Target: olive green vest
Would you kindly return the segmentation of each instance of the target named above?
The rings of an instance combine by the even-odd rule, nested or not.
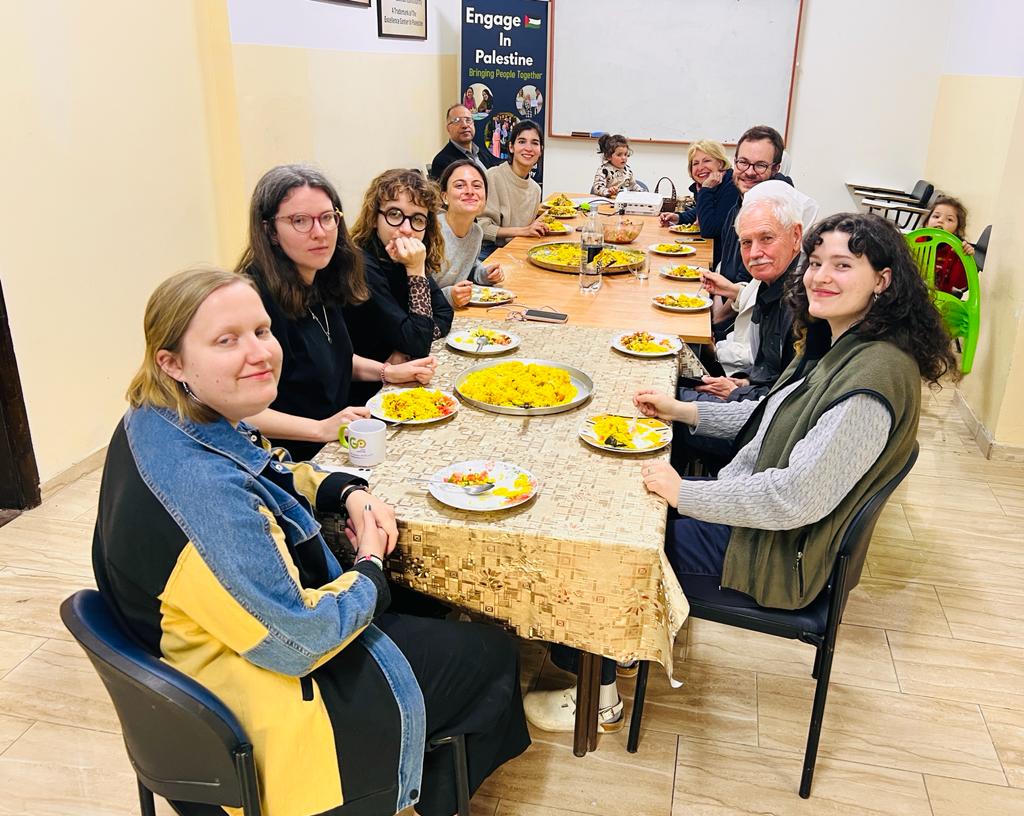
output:
[[[762,606],[798,610],[813,601],[828,581],[844,533],[862,503],[898,473],[908,459],[916,438],[920,410],[921,378],[915,359],[886,341],[866,341],[848,331],[816,363],[805,356],[797,357],[780,378],[772,393],[801,377],[806,377],[781,403],[764,435],[754,472],[787,467],[792,448],[809,433],[823,413],[846,398],[862,392],[878,397],[893,417],[888,441],[877,460],[831,513],[815,523],[793,530],[768,530],[734,527],[723,564],[722,585],[750,595]],[[767,398],[742,430],[737,442],[744,445],[756,434]]]

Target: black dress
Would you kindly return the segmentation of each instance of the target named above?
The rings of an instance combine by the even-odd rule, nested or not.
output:
[[[348,406],[352,381],[353,348],[341,306],[337,304],[315,304],[300,318],[289,318],[267,290],[261,274],[251,267],[246,271],[257,285],[264,306],[271,319],[271,330],[283,349],[282,369],[277,398],[271,403],[270,408],[284,413],[318,420],[327,418]],[[288,449],[294,461],[308,461],[320,451],[325,443],[271,438],[272,444]]]
[[[455,312],[430,274],[426,276],[432,315],[409,312],[409,277],[404,266],[391,260],[378,238],[374,234],[370,250],[363,249],[364,266],[370,299],[357,306],[344,307],[344,319],[350,331],[355,354],[383,362],[396,350],[416,359],[429,355],[431,343],[436,339],[447,335],[451,327]],[[352,404],[362,404],[381,388],[380,383],[354,383],[351,392]]]

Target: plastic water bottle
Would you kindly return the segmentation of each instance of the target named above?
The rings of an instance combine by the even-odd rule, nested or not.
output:
[[[579,279],[580,291],[596,293],[601,287],[602,281],[601,269],[597,262],[597,257],[604,247],[603,228],[597,212],[597,204],[592,206],[590,215],[581,232],[581,253]]]

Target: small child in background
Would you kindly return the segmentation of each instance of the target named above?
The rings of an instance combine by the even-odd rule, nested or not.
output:
[[[639,191],[643,189],[635,180],[632,170],[627,163],[629,157],[632,153],[626,138],[621,135],[603,134],[598,141],[598,152],[602,154],[604,161],[595,174],[590,194],[612,198],[622,190]]]
[[[961,240],[963,244],[963,251],[968,255],[974,255],[974,247],[964,239],[967,216],[966,207],[958,200],[949,196],[939,195],[933,204],[923,223],[922,227],[945,230]],[[936,251],[935,272],[935,289],[959,296],[967,289],[968,283],[963,264],[952,248],[946,245],[940,245]]]

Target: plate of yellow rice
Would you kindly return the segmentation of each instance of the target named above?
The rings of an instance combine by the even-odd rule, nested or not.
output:
[[[677,234],[692,235],[697,235],[701,232],[699,225],[695,223],[689,224],[678,224],[669,228],[669,231]]]
[[[627,355],[642,357],[657,357],[677,354],[683,345],[678,336],[644,331],[639,331],[615,336],[611,339],[611,347]]]
[[[578,428],[578,434],[583,441],[596,448],[617,453],[647,453],[659,450],[670,444],[672,439],[672,431],[670,425],[658,419],[643,417],[638,418],[634,421],[632,417],[619,415],[603,414],[587,418]]]
[[[697,312],[705,310],[711,307],[712,303],[710,298],[705,296],[691,296],[679,293],[666,292],[652,298],[652,303],[658,308],[669,311],[680,312]]]
[[[435,389],[416,387],[379,392],[366,402],[372,416],[385,421],[412,425],[436,422],[452,415],[458,410],[459,404],[452,394]]]
[[[477,326],[472,329],[463,331],[453,331],[447,336],[446,343],[450,348],[469,354],[483,356],[501,354],[517,348],[520,344],[520,338],[516,335],[506,331],[489,328],[482,326]],[[486,340],[486,344],[478,344],[481,337]]]
[[[694,254],[698,251],[694,247],[684,243],[677,241],[675,242],[665,242],[648,245],[648,250],[656,254],[668,256],[678,256]]]
[[[571,410],[586,401],[593,393],[593,381],[586,373],[566,364],[537,359],[517,359],[505,361],[492,360],[478,364],[461,373],[455,382],[455,390],[467,403],[491,412],[515,415],[545,415]]]
[[[469,460],[452,464],[437,471],[431,475],[427,489],[434,498],[447,505],[459,509],[482,512],[507,509],[524,503],[533,497],[538,489],[538,482],[530,472],[514,464],[495,460]],[[480,484],[486,482],[494,482],[494,489],[478,495],[471,495],[462,490],[462,485]]]

